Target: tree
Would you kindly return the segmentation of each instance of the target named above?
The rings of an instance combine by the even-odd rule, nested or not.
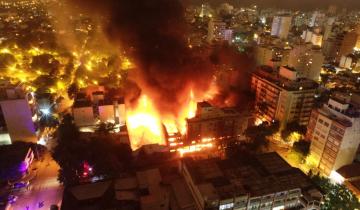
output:
[[[264,148],[267,148],[269,144],[267,139],[265,138],[272,135],[278,131],[279,129],[279,124],[276,120],[275,122],[271,123],[264,122],[258,126],[252,126],[246,129],[245,134],[245,136],[249,139],[249,143],[247,145],[251,151],[260,151]]]
[[[132,166],[132,151],[129,145],[120,143],[117,139],[112,137],[108,132],[109,127],[106,125],[99,125],[100,129],[93,135],[89,137],[80,134],[79,130],[73,122],[71,116],[66,115],[63,120],[58,129],[58,143],[53,152],[53,158],[60,165],[59,177],[59,181],[67,185],[76,184],[81,180],[90,178],[93,176],[114,177],[125,171],[129,170]],[[85,163],[92,167],[92,176],[84,175],[84,168]]]
[[[78,91],[78,87],[76,83],[72,83],[68,88],[67,92],[68,96],[70,99],[74,99],[76,94]]]
[[[292,134],[296,134],[297,138],[300,138],[301,135],[305,135],[306,133],[306,126],[301,125],[297,122],[295,121],[291,121],[293,122],[289,122],[286,126],[286,128],[281,131],[281,136],[283,140],[287,142],[291,140],[291,139],[288,138],[291,137]],[[295,140],[298,141],[299,139]]]
[[[341,184],[335,184],[331,182],[328,178],[322,177],[318,175],[312,175],[311,178],[315,184],[317,184],[320,188],[325,194],[324,199],[324,204],[322,205],[322,209],[325,210],[343,210],[358,209],[360,208],[360,204],[358,200],[354,194],[345,186]]]
[[[305,157],[309,155],[310,149],[310,144],[312,144],[308,141],[302,140],[299,141],[294,143],[293,146],[293,150],[295,150],[295,151],[300,153],[301,154]]]

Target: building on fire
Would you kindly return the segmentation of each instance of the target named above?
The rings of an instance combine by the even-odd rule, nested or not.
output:
[[[199,102],[197,105],[197,109],[195,118],[187,119],[187,143],[195,142],[199,141],[203,139],[225,139],[234,138],[238,140],[244,139],[243,133],[252,121],[252,115],[248,114],[247,112],[241,113],[234,108],[220,108],[213,106],[207,102]]]

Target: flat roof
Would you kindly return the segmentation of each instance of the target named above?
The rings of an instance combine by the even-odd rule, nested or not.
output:
[[[279,192],[297,189],[316,189],[309,178],[298,169],[292,167],[276,153],[266,153],[264,154],[256,155],[248,159],[244,158],[241,160],[228,159],[222,160],[217,158],[201,160],[194,160],[190,158],[187,158],[183,160],[188,169],[194,183],[203,195],[215,199],[224,199],[235,196],[248,195],[252,197],[261,196]]]
[[[315,81],[305,78],[300,78],[294,81],[288,79],[280,76],[278,72],[271,69],[273,68],[267,66],[263,66],[259,68],[261,69],[256,70],[253,74],[254,75],[260,79],[268,81],[268,82],[273,84],[279,88],[282,89],[289,91],[298,91],[313,90],[317,89],[319,85]]]
[[[340,175],[346,179],[358,177],[360,177],[360,163],[351,163],[353,164],[346,165],[338,169],[337,171]]]

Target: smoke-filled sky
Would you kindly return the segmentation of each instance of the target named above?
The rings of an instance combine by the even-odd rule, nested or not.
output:
[[[175,113],[177,107],[181,106],[182,100],[182,96],[188,92],[189,85],[197,92],[203,91],[208,88],[210,82],[213,74],[213,69],[209,61],[201,58],[192,51],[188,46],[186,38],[186,24],[184,16],[184,9],[182,3],[176,0],[88,0],[84,1],[78,0],[67,0],[81,8],[85,9],[91,13],[88,14],[105,16],[107,20],[103,24],[104,31],[110,41],[114,44],[125,50],[131,59],[135,61],[137,69],[130,72],[130,79],[134,81],[144,93],[150,95],[157,103],[158,109],[167,113]]]
[[[350,9],[356,9],[360,8],[360,0],[184,0],[187,2],[198,4],[209,2],[211,5],[215,5],[220,4],[226,2],[235,5],[243,5],[256,4],[262,7],[277,7],[281,8],[300,9],[314,9],[318,8],[322,9],[322,8],[326,9],[330,5],[335,5],[339,7],[346,7]]]

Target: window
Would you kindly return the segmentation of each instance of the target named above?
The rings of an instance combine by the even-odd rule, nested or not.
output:
[[[234,204],[235,203],[230,203],[228,204],[224,204],[220,205],[219,210],[224,210],[233,208]]]

